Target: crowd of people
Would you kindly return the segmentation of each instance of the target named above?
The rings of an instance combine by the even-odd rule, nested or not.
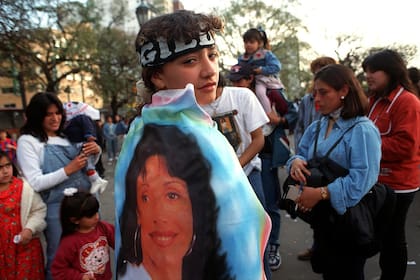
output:
[[[329,205],[328,210],[340,216],[360,202],[376,183],[383,183],[396,195],[388,229],[378,248],[381,280],[403,280],[406,274],[407,250],[405,224],[410,206],[420,186],[420,74],[414,67],[408,69],[400,54],[387,48],[365,57],[361,66],[366,76],[367,90],[363,88],[351,69],[326,56],[315,58],[310,65],[313,81],[297,106],[287,98],[287,91],[280,79],[281,62],[270,49],[269,39],[261,27],[251,28],[243,34],[244,51],[226,75],[220,72],[216,37],[224,28],[222,18],[183,10],[153,18],[143,24],[135,43],[142,68],[142,87],[137,89],[143,99],[138,115],[130,122],[118,115],[107,115],[103,125],[99,112],[80,103],[63,104],[54,93],[40,92],[32,97],[25,111],[26,120],[16,142],[10,138],[5,130],[0,130],[0,237],[0,279],[112,279],[111,248],[115,250],[115,275],[120,279],[272,279],[272,273],[281,267],[280,243],[281,213],[278,203],[286,178],[293,179],[299,189],[294,201],[299,212],[320,215],[320,205]],[[297,257],[301,260],[310,260],[314,272],[326,279],[364,280],[364,268],[367,257],[357,250],[338,243],[331,228],[319,216],[311,225],[313,232],[313,245]],[[310,185],[311,162],[325,156],[333,160],[347,171],[322,186]],[[108,187],[115,191],[115,225],[100,220],[100,195]],[[104,174],[105,168],[115,168],[114,186],[109,186]],[[101,156],[106,150],[108,164],[104,167]],[[288,142],[293,131],[294,143]]]

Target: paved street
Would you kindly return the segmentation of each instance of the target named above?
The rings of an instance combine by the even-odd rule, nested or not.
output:
[[[311,280],[318,280],[322,278],[312,272],[309,262],[304,262],[297,260],[296,255],[312,244],[312,232],[308,225],[299,220],[295,221],[285,216],[285,212],[283,212],[281,230],[281,246],[282,264],[279,270],[273,273],[272,280],[298,280],[302,279]],[[406,280],[420,280],[420,207],[420,194],[417,194],[414,202],[410,209],[406,227],[407,231],[409,264],[407,270]],[[101,197],[101,211],[103,219],[113,223],[115,221],[114,212],[114,204],[113,171],[116,164],[108,165],[106,162],[106,154],[103,160],[106,171],[106,179],[110,181],[108,187]],[[376,280],[380,272],[378,265],[378,257],[376,256],[368,260],[365,270],[366,280]]]

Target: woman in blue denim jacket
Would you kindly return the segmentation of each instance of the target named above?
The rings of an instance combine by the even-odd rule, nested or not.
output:
[[[72,143],[63,133],[66,116],[62,103],[54,93],[41,92],[34,95],[28,105],[25,112],[27,121],[21,129],[21,135],[18,140],[17,158],[21,171],[34,190],[40,194],[47,207],[45,236],[47,243],[47,257],[46,280],[52,279],[50,267],[59,243],[62,231],[59,217],[60,203],[64,196],[63,192],[65,188],[73,187],[87,192],[92,188],[85,169],[89,155],[95,155],[97,161],[101,152],[100,148],[95,142],[77,143]]]
[[[298,154],[290,158],[287,164],[288,171],[293,179],[302,182],[301,193],[295,201],[302,212],[310,211],[318,203],[323,200],[328,200],[335,211],[340,215],[344,214],[347,208],[355,206],[377,181],[381,151],[381,140],[378,131],[372,122],[365,116],[368,108],[368,100],[354,74],[348,67],[341,65],[328,65],[317,72],[314,78],[314,84],[315,100],[323,117],[309,126],[300,141]],[[332,233],[324,224],[312,224],[314,231],[314,250],[311,261],[314,272],[323,274],[323,279],[341,279],[364,280],[363,270],[366,258],[361,256],[357,251],[344,244],[337,244],[334,240]],[[306,185],[305,175],[310,175],[307,165],[308,160],[312,159],[316,141],[316,156],[321,158],[344,133],[343,137],[328,157],[349,171],[348,175],[338,178],[326,186],[316,188]],[[345,130],[354,125],[354,127],[344,134]],[[320,128],[317,134],[317,128],[320,121]]]

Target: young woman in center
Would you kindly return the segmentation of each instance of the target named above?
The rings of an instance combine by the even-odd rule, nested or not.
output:
[[[175,127],[181,132],[193,138],[208,164],[211,170],[209,179],[211,190],[214,194],[218,218],[214,222],[216,234],[220,239],[219,249],[216,255],[225,256],[226,265],[218,265],[208,257],[208,251],[199,252],[196,245],[213,240],[210,234],[202,236],[195,234],[196,238],[190,238],[192,253],[187,250],[181,259],[177,258],[181,263],[181,270],[172,270],[171,279],[266,279],[263,267],[263,256],[270,228],[270,221],[242,169],[234,150],[227,140],[218,130],[211,117],[199,106],[211,103],[215,100],[219,74],[218,59],[219,55],[215,42],[215,34],[223,29],[223,23],[219,17],[182,10],[154,18],[143,24],[136,40],[136,47],[142,67],[142,82],[146,88],[140,90],[145,104],[141,110],[141,114],[131,123],[129,131],[124,141],[116,169],[115,185],[116,219],[116,236],[117,274],[124,279],[150,279],[145,275],[130,274],[143,264],[149,274],[153,271],[145,266],[150,262],[143,259],[142,252],[148,248],[146,242],[154,241],[156,246],[164,246],[171,240],[171,244],[179,238],[194,235],[188,230],[185,235],[173,235],[156,239],[149,229],[151,224],[147,224],[139,212],[146,213],[146,204],[151,205],[153,197],[151,192],[143,193],[147,189],[151,191],[156,185],[152,185],[152,167],[159,163],[162,178],[178,177],[174,170],[167,166],[163,169],[163,158],[154,156],[146,163],[145,176],[132,175],[129,171],[131,162],[135,161],[141,154],[135,149],[152,132],[146,129],[150,125],[158,125],[163,129]],[[159,140],[173,149],[178,149],[179,142],[173,132]],[[186,215],[185,224],[192,224],[195,233],[199,231],[204,218],[192,219],[190,215]],[[208,210],[204,204],[195,204],[192,189],[188,193],[193,208],[188,213]],[[195,261],[206,263],[203,271],[197,271],[202,266],[196,266],[188,260],[192,254],[197,254]],[[171,258],[170,252],[162,247],[160,259]],[[129,219],[137,223],[136,227],[130,227],[122,222]],[[142,240],[140,251],[133,247],[137,240]],[[138,199],[131,208],[127,207],[134,195]],[[167,197],[172,201],[179,196],[171,192]],[[136,184],[129,183],[133,178],[139,187],[136,191]],[[170,279],[156,276],[152,279]],[[192,163],[190,173],[196,166]],[[178,157],[169,160],[183,160]],[[165,227],[161,220],[156,226],[160,224]],[[133,236],[130,240],[124,236]],[[149,222],[154,217],[148,217]]]

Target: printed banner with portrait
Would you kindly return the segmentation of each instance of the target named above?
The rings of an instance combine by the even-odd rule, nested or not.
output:
[[[141,117],[137,117],[132,123],[122,148],[116,168],[115,183],[116,225],[116,279],[251,279],[265,279],[262,263],[264,252],[271,226],[269,218],[256,196],[243,171],[232,147],[224,136],[218,131],[216,123],[200,108],[196,102],[192,85],[187,85],[186,89],[161,91],[152,96],[152,103],[143,108]]]

